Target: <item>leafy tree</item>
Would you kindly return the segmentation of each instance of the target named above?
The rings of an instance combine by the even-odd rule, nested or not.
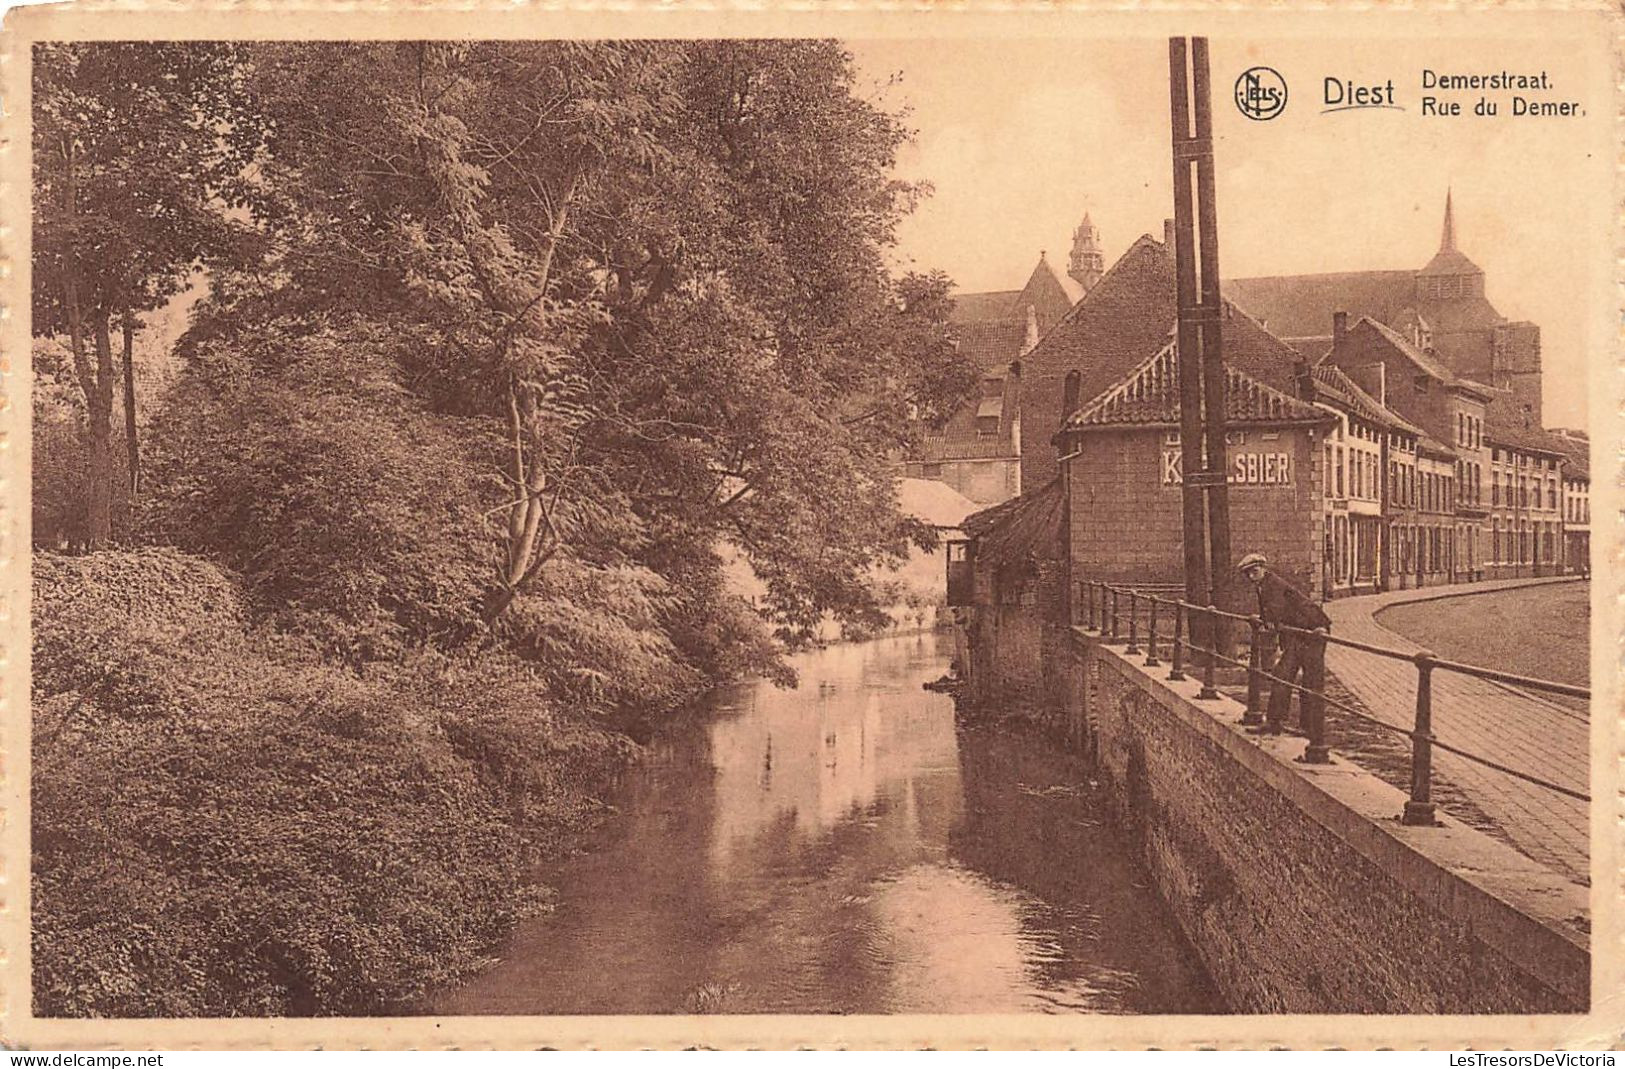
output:
[[[112,334],[116,322],[121,335],[128,473],[132,492],[140,487],[133,349],[141,312],[159,307],[178,291],[210,252],[229,244],[230,224],[221,210],[237,189],[255,139],[240,104],[233,48],[210,43],[39,43],[34,53],[34,159],[33,330],[36,335],[68,334],[74,374],[85,401],[88,438],[84,530],[89,546],[104,544],[110,536],[113,471],[112,414],[116,381]]]
[[[897,516],[890,466],[908,431],[907,407],[951,405],[970,378],[946,337],[945,279],[889,279],[883,250],[918,190],[888,177],[904,127],[851,93],[851,59],[833,42],[809,42],[373,44],[273,46],[257,53],[252,84],[271,133],[262,166],[265,217],[281,238],[282,302],[404,317],[423,329],[401,363],[401,380],[439,412],[498,424],[504,445],[487,460],[508,491],[480,617],[494,623],[521,597],[541,589],[563,557],[607,573],[633,565],[684,579],[673,596],[704,587],[695,569],[718,570],[713,547],[724,536],[744,548],[769,586],[769,608],[787,639],[804,638],[824,613],[871,620],[878,610],[864,574],[929,534]]]

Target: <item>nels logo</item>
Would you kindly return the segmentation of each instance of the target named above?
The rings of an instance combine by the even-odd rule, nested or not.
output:
[[[1287,86],[1281,74],[1268,66],[1254,66],[1243,72],[1235,83],[1234,96],[1236,104],[1241,113],[1250,119],[1260,121],[1272,119],[1283,111],[1287,102]]]

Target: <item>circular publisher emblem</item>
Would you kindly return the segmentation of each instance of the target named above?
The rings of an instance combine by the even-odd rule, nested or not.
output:
[[[1243,72],[1235,83],[1234,95],[1236,104],[1242,114],[1252,120],[1261,121],[1272,119],[1280,114],[1286,106],[1288,93],[1284,78],[1275,69],[1265,66],[1254,66]]]

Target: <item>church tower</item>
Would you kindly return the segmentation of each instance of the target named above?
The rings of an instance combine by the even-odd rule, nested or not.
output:
[[[1416,296],[1420,302],[1439,302],[1467,300],[1484,297],[1484,272],[1457,247],[1453,210],[1453,197],[1448,189],[1439,250],[1428,264],[1418,273],[1416,281]]]
[[[1104,274],[1104,262],[1097,229],[1086,212],[1081,223],[1074,232],[1068,275],[1078,283],[1086,294]]]

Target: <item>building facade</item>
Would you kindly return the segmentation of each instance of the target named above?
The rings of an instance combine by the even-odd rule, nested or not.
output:
[[[1023,358],[1072,306],[1077,291],[1070,281],[1061,279],[1043,255],[1021,290],[956,295],[949,323],[958,345],[976,363],[981,373],[975,395],[941,424],[920,428],[920,446],[904,463],[905,476],[942,481],[978,504],[993,504],[1018,495],[1022,491],[1021,464],[1023,437]]]

